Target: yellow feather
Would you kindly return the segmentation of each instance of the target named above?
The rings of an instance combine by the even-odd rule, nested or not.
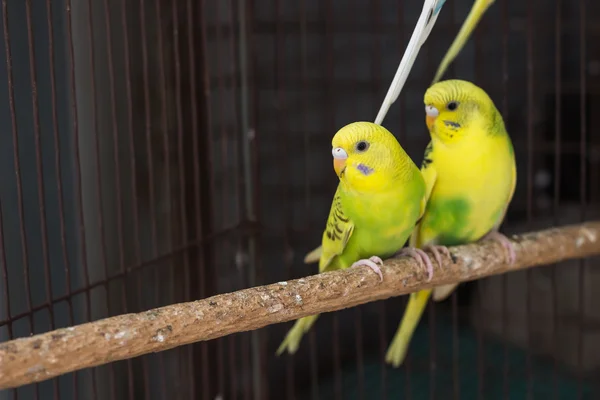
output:
[[[416,293],[411,293],[408,304],[399,328],[396,333],[386,353],[386,362],[396,367],[400,366],[405,358],[412,335],[422,315],[432,290],[423,290]]]

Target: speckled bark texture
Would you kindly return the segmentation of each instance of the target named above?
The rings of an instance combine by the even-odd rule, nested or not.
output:
[[[465,281],[540,265],[551,264],[563,260],[600,254],[600,222],[591,222],[511,237],[516,249],[517,261],[511,266],[505,265],[505,252],[499,242],[487,241],[479,245],[451,247],[452,260],[444,258],[444,268],[436,268],[433,279],[426,283],[426,271],[418,267],[415,261],[404,257],[385,261],[383,282],[367,267],[331,272],[220,295],[193,302],[172,305],[136,314],[127,314],[3,343],[0,343],[0,389],[8,388],[45,380],[66,373],[144,354],[161,351],[193,342],[209,340],[238,332],[247,331],[317,313],[329,312],[457,281]]]

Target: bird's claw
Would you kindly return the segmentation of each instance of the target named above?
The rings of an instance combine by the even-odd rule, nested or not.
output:
[[[431,260],[427,254],[422,250],[417,248],[411,247],[405,247],[395,254],[397,256],[408,256],[414,259],[418,262],[421,267],[425,267],[427,271],[428,275],[427,281],[431,280],[433,276],[433,266]]]
[[[383,261],[380,257],[376,256],[373,256],[368,259],[363,259],[359,260],[352,264],[351,268],[361,266],[367,266],[373,270],[373,271],[379,275],[381,281],[383,281],[383,276],[378,264],[383,265]]]
[[[500,242],[508,254],[508,262],[511,266],[516,260],[516,254],[514,244],[503,234],[496,231],[493,231],[484,236],[481,240],[494,240]]]
[[[428,245],[423,247],[424,250],[430,250],[434,255],[439,267],[442,267],[442,259],[440,253],[441,252],[450,259],[453,259],[449,250],[446,246],[434,245]]]

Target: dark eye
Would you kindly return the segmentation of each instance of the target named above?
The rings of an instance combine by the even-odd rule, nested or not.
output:
[[[365,141],[361,141],[356,144],[356,150],[360,152],[363,152],[367,150],[369,146],[369,143]]]
[[[447,104],[447,108],[449,111],[453,111],[457,109],[459,104],[459,103],[455,101],[452,101]]]

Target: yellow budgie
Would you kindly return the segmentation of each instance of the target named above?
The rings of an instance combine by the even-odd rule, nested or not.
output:
[[[334,168],[339,178],[339,183],[333,200],[321,245],[307,256],[308,260],[319,258],[319,272],[364,265],[370,267],[383,279],[379,266],[382,262],[382,258],[393,256],[406,242],[425,207],[425,183],[419,170],[391,133],[379,125],[368,122],[356,122],[345,126],[336,133],[332,141],[332,151]],[[290,354],[295,353],[303,336],[317,319],[318,315],[298,319],[276,352],[278,356],[287,349]],[[409,249],[403,253],[413,256],[422,266],[425,259],[431,277],[431,263],[425,252],[417,249]]]
[[[475,0],[470,12],[463,24],[458,34],[451,45],[439,66],[434,78],[433,83],[435,83],[442,77],[446,70],[464,46],[470,35],[487,9],[493,4],[495,0]]]
[[[446,246],[465,244],[485,239],[495,239],[500,241],[506,249],[509,263],[514,262],[515,254],[513,246],[507,238],[498,231],[514,192],[516,181],[516,167],[512,144],[501,115],[488,95],[480,88],[470,82],[459,80],[447,80],[432,85],[426,92],[424,98],[427,125],[432,139],[425,151],[421,169],[427,187],[426,191],[428,200],[425,212],[410,240],[410,245],[425,249],[430,248],[441,266],[441,258],[438,250],[448,253]],[[386,361],[396,367],[403,362],[412,335],[427,303],[432,290],[424,290],[411,294],[403,319],[386,355]],[[433,288],[433,300],[443,300],[455,289],[456,283]]]

